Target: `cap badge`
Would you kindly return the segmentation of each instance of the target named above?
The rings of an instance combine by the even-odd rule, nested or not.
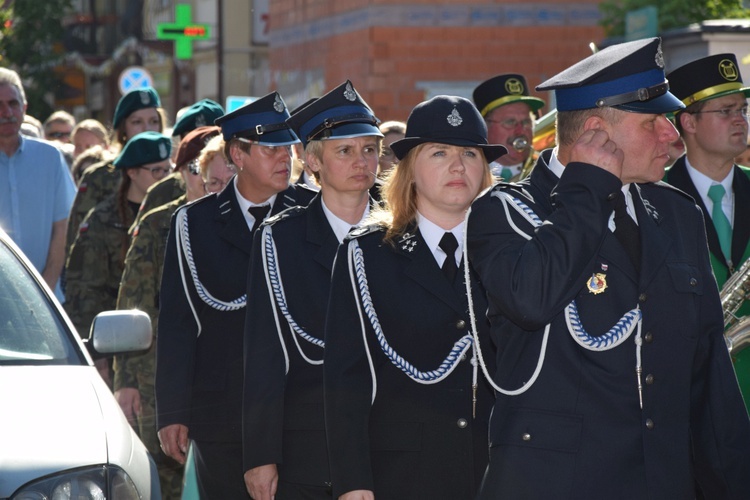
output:
[[[587,287],[590,293],[595,294],[595,295],[604,292],[607,287],[606,279],[606,275],[603,273],[594,273],[591,278],[587,282]]]
[[[280,96],[277,94],[274,101],[273,107],[276,112],[281,113],[284,111],[285,107],[283,101],[282,101]]]
[[[725,80],[730,81],[735,81],[739,78],[739,73],[736,66],[733,61],[728,59],[724,59],[719,62],[718,70],[720,74]]]
[[[140,100],[143,105],[148,105],[150,102],[150,97],[148,92],[146,91],[140,91],[139,94]]]
[[[159,152],[160,158],[165,159],[168,155],[167,148],[166,150],[166,145],[163,143],[159,143]]]
[[[448,115],[447,120],[450,125],[454,127],[456,127],[462,124],[463,120],[455,106],[454,108],[450,114]]]
[[[347,83],[343,94],[345,98],[349,101],[353,102],[356,100],[357,96],[356,92],[354,90],[351,85],[351,83]]]
[[[517,95],[521,95],[524,91],[524,87],[522,82],[518,79],[514,78],[509,78],[505,83],[505,90],[510,94]]]
[[[405,233],[398,242],[401,244],[401,249],[410,253],[414,251],[415,247],[416,247],[417,241],[414,234],[409,233]]]
[[[661,42],[659,42],[655,56],[655,62],[657,66],[658,67],[662,69],[664,68],[664,61],[662,49]]]
[[[198,114],[195,120],[195,124],[196,128],[206,126],[207,124],[206,117],[202,114]]]

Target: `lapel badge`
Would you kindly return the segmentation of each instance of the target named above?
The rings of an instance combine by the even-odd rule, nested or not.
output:
[[[607,287],[606,279],[606,275],[603,273],[594,273],[590,279],[588,280],[586,285],[590,293],[595,294],[595,295],[604,292]]]
[[[416,247],[417,241],[414,234],[409,233],[405,233],[398,242],[401,244],[401,249],[410,253],[414,251],[415,247]]]
[[[660,217],[658,213],[653,205],[651,205],[649,201],[645,199],[642,199],[643,205],[647,212],[654,220],[658,222]]]

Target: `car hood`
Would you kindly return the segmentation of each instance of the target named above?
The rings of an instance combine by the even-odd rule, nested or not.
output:
[[[0,497],[5,498],[28,481],[63,470],[93,464],[117,463],[120,457],[132,456],[135,437],[111,394],[95,369],[90,366],[0,366],[0,396],[3,406],[0,416]]]

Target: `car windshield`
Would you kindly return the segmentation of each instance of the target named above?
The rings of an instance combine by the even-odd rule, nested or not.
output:
[[[0,310],[0,365],[18,365],[37,364],[42,365],[83,364],[84,360],[56,309],[39,284],[10,248],[0,242]]]

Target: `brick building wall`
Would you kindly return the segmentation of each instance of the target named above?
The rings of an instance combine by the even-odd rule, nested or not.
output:
[[[603,39],[603,31],[598,25],[598,0],[584,0],[574,3],[551,0],[533,3],[472,0],[437,1],[433,0],[413,0],[406,4],[391,0],[272,0],[271,11],[269,55],[272,88],[278,89],[291,109],[311,96],[318,96],[349,78],[381,120],[405,119],[415,104],[438,93],[454,94],[469,97],[474,86],[481,81],[498,73],[515,72],[524,74],[532,87],[591,53],[589,44]]]

